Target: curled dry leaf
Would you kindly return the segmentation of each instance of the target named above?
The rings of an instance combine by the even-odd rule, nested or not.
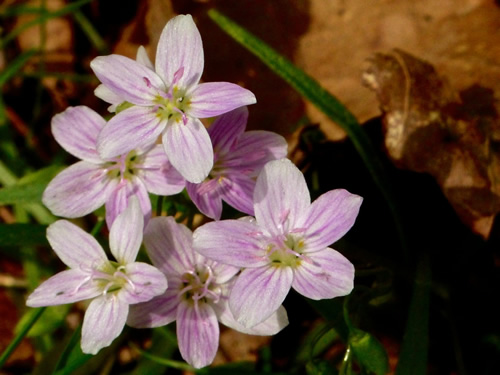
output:
[[[456,94],[445,80],[437,74],[433,66],[400,50],[395,50],[387,54],[376,54],[370,61],[370,65],[363,74],[363,82],[376,92],[383,114],[383,122],[386,151],[397,167],[431,174],[436,179],[445,195],[463,222],[484,238],[488,237],[496,214],[500,211],[500,122],[498,114],[498,104],[495,100],[494,87],[486,87],[476,84]]]

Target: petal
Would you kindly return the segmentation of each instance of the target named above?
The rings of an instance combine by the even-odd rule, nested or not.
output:
[[[178,87],[187,89],[192,86],[197,84],[202,74],[204,65],[203,47],[200,34],[191,16],[189,15],[180,15],[170,20],[162,31],[157,47],[156,60],[156,72],[164,81],[168,88],[172,83],[176,72],[183,68],[184,71],[177,83]]]
[[[108,56],[101,56],[97,57],[91,61],[90,66],[100,81],[110,90],[125,101],[142,106],[150,106],[158,96],[158,91],[165,91],[165,86],[161,78],[153,71],[147,67],[127,57],[118,55],[110,55]]]
[[[83,269],[87,270],[96,269],[103,265],[108,263],[108,259],[102,248],[94,237],[87,233],[77,226],[65,220],[59,220],[51,224],[47,229],[47,238],[51,246],[63,263],[69,267],[75,269]]]
[[[215,220],[219,220],[221,216],[222,210],[222,201],[221,197],[217,188],[213,189],[209,188],[207,190],[206,186],[210,184],[211,185],[217,184],[217,180],[209,180],[211,181],[206,181],[199,184],[195,184],[188,182],[186,184],[186,189],[191,199],[196,206],[200,212],[206,216]],[[202,193],[198,193],[201,189]]]
[[[224,82],[212,82],[208,83],[203,83],[198,85],[191,94],[190,98],[189,115],[198,118],[205,118],[217,116],[223,114],[239,107],[256,103],[255,95],[250,91],[232,83]]]
[[[137,256],[142,241],[143,235],[144,221],[143,214],[140,207],[139,202],[136,198],[131,198],[126,209],[116,218],[111,227],[109,237],[109,243],[111,252],[115,258],[121,265],[125,265],[134,262]]]
[[[125,300],[128,304],[134,304],[151,300],[152,298],[163,294],[166,290],[168,285],[166,277],[162,272],[152,265],[140,262],[134,262],[125,266],[125,272],[130,281],[119,291],[121,299]]]
[[[201,269],[205,266],[210,267],[214,277],[214,283],[219,284],[223,284],[229,281],[240,271],[240,267],[235,267],[225,264],[207,259],[200,254],[199,256],[203,259],[199,264],[199,268]]]
[[[271,314],[271,316],[264,321],[250,328],[246,327],[235,320],[228,306],[227,298],[221,298],[219,303],[212,305],[217,315],[219,321],[226,326],[243,333],[253,335],[267,336],[276,334],[288,325],[288,319],[286,311],[284,307],[280,306],[277,311]]]
[[[152,219],[147,226],[144,233],[144,243],[152,263],[166,274],[169,279],[171,275],[180,275],[189,270],[194,269],[194,255],[192,247],[192,233],[186,226],[177,223],[173,217],[157,217]]]
[[[230,154],[221,162],[222,166],[234,166],[235,169],[253,177],[256,177],[267,162],[287,157],[287,142],[283,137],[275,133],[266,131],[249,131],[244,133],[239,137],[237,145],[232,149]]]
[[[97,86],[97,87],[94,91],[95,96],[108,103],[113,104],[107,108],[109,112],[114,112],[116,111],[116,107],[123,102],[124,102],[124,99],[116,94],[108,88],[103,84],[101,84]]]
[[[135,177],[131,180],[125,180],[120,183],[110,195],[106,203],[106,220],[108,228],[110,228],[117,217],[119,215],[128,207],[131,197],[136,197],[139,201],[140,206],[144,219],[144,223],[147,223],[151,217],[151,202],[146,188],[140,179]]]
[[[255,187],[255,180],[241,173],[228,173],[227,178],[231,181],[228,184],[228,188],[224,190],[222,198],[227,203],[239,211],[254,216],[253,195]]]
[[[127,325],[137,328],[150,328],[159,327],[172,323],[177,317],[177,310],[180,300],[178,293],[178,288],[172,285],[169,285],[169,289],[163,294],[154,298],[147,302],[131,305],[129,315],[127,321]]]
[[[92,212],[103,205],[107,200],[116,186],[117,181],[108,177],[106,169],[103,166],[90,163],[85,161],[81,161],[61,171],[55,178],[51,180],[44,192],[42,197],[42,201],[50,210],[54,215],[71,218],[75,218],[84,216]]]
[[[38,286],[29,296],[26,302],[26,306],[34,307],[58,305],[71,303],[92,298],[97,296],[102,293],[102,289],[94,283],[90,282],[90,274],[79,269],[71,269],[60,272],[51,277]]]
[[[341,189],[336,189],[323,194],[313,202],[309,209],[305,212],[297,222],[297,226],[305,229],[304,235],[307,248],[306,251],[322,250],[342,237],[353,225],[359,212],[362,201],[362,197],[352,194],[345,190]]]
[[[107,294],[93,300],[88,307],[84,317],[82,329],[81,348],[83,353],[92,354],[96,354],[102,348],[109,346],[115,338],[119,336],[122,331],[126,321],[129,309],[128,304],[122,301],[113,294]]]
[[[293,270],[289,267],[285,267],[264,266],[254,269],[245,269],[237,278],[233,286],[230,294],[229,303],[230,309],[234,317],[239,323],[248,328],[253,327],[269,318],[272,314],[278,310],[288,293],[291,287],[293,279]]]
[[[192,301],[182,300],[178,307],[177,322],[177,335],[180,352],[184,360],[196,368],[202,368],[212,363],[218,348],[219,340],[219,324],[215,312],[209,304],[199,302],[197,308],[194,306]]]
[[[213,150],[211,141],[206,129],[198,119],[188,119],[187,124],[175,121],[168,125],[163,137],[163,144],[169,160],[172,164],[187,181],[197,183],[203,181],[208,175],[213,166]]]
[[[126,154],[130,151],[137,148],[149,146],[155,143],[158,137],[163,131],[166,123],[159,119],[152,108],[133,106],[115,115],[102,130],[98,137],[97,148],[101,157],[108,160],[115,157]]]
[[[265,246],[265,240],[255,224],[239,220],[223,220],[225,221],[211,222],[207,223],[196,229],[193,235],[193,249],[197,252],[210,259],[226,264],[238,267],[259,267],[269,263],[266,253]]]
[[[304,176],[296,166],[288,159],[280,159],[266,164],[259,175],[257,179],[254,195],[254,203],[255,215],[258,225],[266,229],[274,235],[279,235],[296,228],[296,219],[310,207],[310,198],[309,191]]]
[[[213,146],[215,155],[227,154],[238,138],[245,130],[248,118],[248,110],[246,106],[244,106],[222,115],[215,120],[211,125],[208,130]]]
[[[151,150],[140,156],[140,161],[135,166],[136,170],[136,174],[144,183],[147,189],[147,191],[157,195],[167,196],[176,194],[180,192],[184,189],[186,183],[185,180],[171,164],[168,159],[162,145],[156,145]]]
[[[149,57],[145,48],[142,45],[138,48],[136,56],[136,61],[141,64],[154,71],[154,66]]]
[[[338,252],[327,247],[326,249],[312,253],[309,257],[310,262],[304,261],[295,270],[295,274],[292,286],[299,293],[307,297],[315,300],[324,299],[328,299],[349,294],[353,290],[354,274],[354,267],[351,262]]]
[[[51,127],[52,133],[57,142],[68,152],[80,159],[94,163],[101,163],[102,161],[96,150],[97,136],[107,122],[101,116],[91,109],[85,106],[79,106],[77,107],[70,107],[63,112],[54,116],[51,122]]]

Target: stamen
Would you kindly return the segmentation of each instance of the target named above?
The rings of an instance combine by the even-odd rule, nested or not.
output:
[[[150,88],[152,87],[151,81],[146,77],[143,77],[143,79],[149,89]]]

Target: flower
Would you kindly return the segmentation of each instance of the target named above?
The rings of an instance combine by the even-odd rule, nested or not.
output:
[[[139,200],[146,222],[151,217],[151,203],[147,192],[159,195],[173,195],[183,190],[186,182],[171,165],[160,145],[152,145],[147,148],[130,150],[120,156],[107,159],[101,158],[96,150],[97,136],[107,122],[102,117],[88,107],[79,106],[69,108],[52,119],[52,132],[56,140],[66,151],[82,160],[60,172],[48,185],[43,194],[42,201],[55,215],[71,218],[80,217],[90,213],[104,204],[106,205],[106,220],[109,228],[118,214],[125,209],[131,196],[136,196]]]
[[[287,144],[285,139],[276,133],[265,131],[245,131],[248,115],[247,107],[241,107],[223,115],[216,119],[208,130],[214,150],[214,165],[207,179],[200,184],[187,183],[186,188],[189,195],[200,211],[208,217],[219,220],[222,212],[222,199],[237,210],[254,216],[252,197],[255,185],[255,179],[262,168],[268,161],[283,158],[287,153]]]
[[[245,267],[234,283],[229,299],[229,306],[237,321],[249,328],[268,318],[282,303],[291,287],[304,296],[316,300],[336,297],[349,294],[353,287],[354,267],[344,256],[327,246],[341,238],[353,225],[363,198],[340,189],[330,191],[322,195],[311,204],[309,192],[303,175],[287,158],[267,163],[258,177],[254,193],[255,219],[248,217],[244,220],[227,220],[208,223],[198,228],[194,233],[193,247],[196,251],[210,259],[237,267]]]
[[[144,243],[152,263],[166,275],[170,288],[162,295],[155,298],[150,301],[132,306],[130,312],[127,324],[138,328],[163,326],[175,321],[180,352],[183,358],[194,367],[199,368],[209,365],[213,360],[218,347],[219,337],[219,321],[225,325],[243,332],[258,335],[273,335],[286,326],[288,322],[285,310],[281,308],[264,322],[251,329],[247,329],[235,321],[227,306],[227,297],[229,289],[239,269],[209,260],[193,251],[192,244],[192,233],[186,226],[176,223],[172,217],[156,217],[151,220],[144,232]]]
[[[121,333],[129,313],[129,305],[147,301],[165,291],[167,287],[167,281],[162,272],[147,263],[134,262],[142,242],[143,218],[138,201],[134,197],[126,210],[118,216],[110,230],[110,249],[116,261],[108,260],[104,251],[95,238],[67,220],[58,220],[47,228],[47,237],[51,246],[59,257],[70,269],[58,273],[41,284],[28,298],[26,304],[31,307],[48,306],[71,303],[83,300],[92,299],[87,309],[83,320],[81,346],[83,353],[95,354],[102,348],[108,346]]]
[[[91,67],[101,82],[118,97],[122,98],[133,105],[114,116],[103,130],[99,139],[98,149],[103,158],[108,158],[123,154],[127,149],[153,144],[161,133],[165,151],[173,166],[190,182],[199,183],[206,178],[213,165],[213,150],[207,131],[199,119],[216,116],[241,106],[256,103],[255,96],[249,91],[235,84],[223,82],[199,83],[204,64],[203,48],[201,37],[190,15],[180,15],[170,20],[162,31],[157,48],[155,70],[129,58],[117,55],[101,56],[94,59],[91,63]]]

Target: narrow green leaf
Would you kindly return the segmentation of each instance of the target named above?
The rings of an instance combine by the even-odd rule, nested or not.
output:
[[[381,343],[371,334],[358,329],[355,329],[351,331],[349,339],[349,344],[353,352],[355,357],[360,365],[367,370],[376,374],[377,375],[386,375],[389,369],[388,355]]]
[[[29,320],[25,321],[23,325],[19,326],[19,331],[14,338],[9,344],[5,350],[0,357],[0,367],[1,369],[10,356],[33,326],[36,322],[42,315],[46,308],[43,307],[36,310],[36,312]]]
[[[34,224],[14,223],[16,224],[0,224],[0,247],[21,246],[48,246],[48,242],[46,238],[46,230],[47,226]]]
[[[37,203],[41,203],[42,194],[50,180],[60,171],[61,167],[59,166],[50,166],[25,176],[19,180],[15,185],[10,186],[0,189],[0,204],[6,205],[7,204],[18,204]]]
[[[428,341],[428,331],[430,296],[431,274],[429,256],[425,253],[418,262],[416,273],[413,295],[410,305],[408,318],[404,335],[399,359],[396,371],[396,375],[423,375],[427,373]]]
[[[81,328],[81,323],[71,337],[66,347],[62,353],[55,367],[54,374],[61,375],[66,374],[70,374],[74,369],[78,368],[93,356],[89,354],[84,354],[81,350],[80,346]]]
[[[220,28],[255,55],[273,71],[287,82],[299,93],[310,101],[331,119],[344,129],[364,162],[373,179],[385,198],[391,210],[404,252],[407,253],[407,247],[401,223],[400,215],[392,193],[392,186],[386,173],[385,168],[376,150],[368,137],[352,113],[337,99],[310,76],[261,40],[216,10],[211,8],[207,14]]]
[[[12,61],[8,64],[5,70],[0,73],[0,87],[2,86],[10,79],[18,73],[18,72],[36,52],[35,50],[29,50],[24,52],[18,56]]]
[[[99,53],[103,55],[109,54],[109,50],[107,45],[103,38],[99,34],[95,27],[81,11],[80,8],[73,13],[74,18],[89,40]]]

